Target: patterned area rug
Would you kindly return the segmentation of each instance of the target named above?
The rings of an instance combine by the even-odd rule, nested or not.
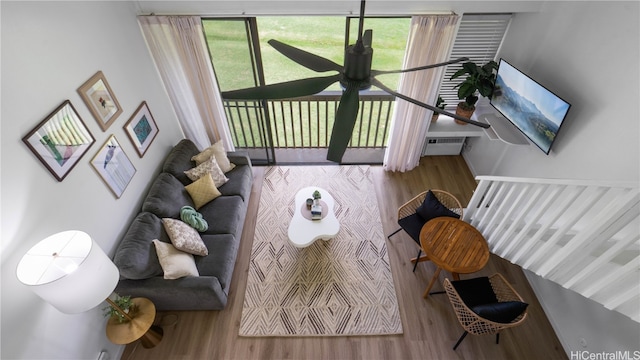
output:
[[[261,195],[240,327],[240,336],[334,336],[400,334],[403,330],[375,193],[369,166],[283,166],[267,168]],[[337,237],[327,241],[319,240],[306,248],[296,248],[288,242],[288,225],[293,215],[295,193],[306,186],[317,186],[328,191],[335,200],[334,210],[341,227]]]

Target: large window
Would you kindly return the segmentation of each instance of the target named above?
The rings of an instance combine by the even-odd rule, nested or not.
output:
[[[265,83],[269,84],[305,78],[319,76],[319,74],[291,61],[268,44],[268,40],[273,39],[329,59],[339,64],[343,64],[345,42],[348,38],[348,44],[354,44],[357,37],[359,19],[330,16],[309,16],[305,17],[280,16],[245,19],[204,19],[203,24],[211,56],[222,91],[251,87],[259,82],[258,71],[263,70]],[[365,29],[373,29],[373,68],[381,70],[401,69],[409,28],[410,18],[384,17],[386,18],[366,18]],[[381,77],[387,86],[396,89],[399,77],[398,73]],[[339,84],[335,84],[326,90],[340,90]],[[254,49],[259,43],[259,52]]]
[[[345,46],[355,43],[358,35],[359,17],[311,16],[275,16],[258,18],[204,19],[203,25],[212,61],[221,92],[332,74],[317,73],[287,58],[267,43],[273,39],[328,59],[342,65]],[[340,98],[340,84],[336,83],[320,94],[294,99],[259,101],[227,100],[224,104],[235,147],[249,149],[252,160],[269,163],[286,158],[283,154],[289,149],[326,149]],[[510,15],[465,15],[461,19],[451,58],[468,57],[481,65],[495,58],[510,21]],[[377,160],[366,160],[373,163],[382,161],[393,107],[393,97],[374,87],[360,95],[362,100],[354,134],[349,145],[350,149],[374,150]],[[367,17],[363,29],[373,29],[372,46],[374,50],[372,68],[378,70],[398,70],[402,68],[411,21],[411,17]],[[456,86],[461,80],[449,81],[450,76],[461,67],[456,64],[446,68],[439,92],[448,104],[448,110],[453,112],[458,101]],[[390,88],[397,89],[401,74],[388,74],[377,78]],[[294,151],[295,161],[305,162],[297,158],[303,151]]]

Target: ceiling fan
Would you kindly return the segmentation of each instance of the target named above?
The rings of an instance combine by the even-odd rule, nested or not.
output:
[[[464,57],[446,62],[401,70],[394,70],[384,71],[371,69],[373,52],[372,43],[372,30],[363,31],[365,0],[361,0],[359,20],[358,38],[355,45],[350,45],[345,49],[344,66],[338,64],[330,60],[272,39],[267,42],[282,54],[300,65],[317,72],[335,71],[337,75],[321,76],[237,90],[223,92],[222,97],[226,99],[257,100],[282,99],[313,95],[322,91],[334,83],[339,82],[344,90],[340,99],[336,113],[327,154],[327,159],[335,162],[341,162],[353,132],[359,108],[359,91],[367,89],[373,85],[394,96],[428,109],[477,126],[488,128],[488,124],[482,123],[451,113],[401,94],[389,88],[375,78],[379,75],[410,72],[434,68],[469,60]]]

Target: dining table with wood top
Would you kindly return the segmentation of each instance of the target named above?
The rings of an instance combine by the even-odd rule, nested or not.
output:
[[[422,228],[420,234],[420,244],[428,260],[433,261],[437,268],[422,297],[427,298],[442,269],[451,273],[454,280],[459,280],[459,274],[467,274],[479,271],[487,264],[490,255],[487,241],[477,229],[468,223],[457,218],[451,217],[438,217],[428,221]]]

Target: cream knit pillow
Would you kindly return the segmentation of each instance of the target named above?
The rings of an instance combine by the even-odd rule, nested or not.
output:
[[[221,169],[225,173],[233,169],[236,165],[230,162],[228,158],[225,150],[223,141],[219,140],[214,144],[191,158],[191,160],[195,161],[197,165],[201,164],[212,156],[215,156],[217,162]]]
[[[153,241],[160,264],[163,270],[165,279],[176,279],[188,276],[199,276],[193,255],[178,250],[171,244],[165,243],[155,239]]]

